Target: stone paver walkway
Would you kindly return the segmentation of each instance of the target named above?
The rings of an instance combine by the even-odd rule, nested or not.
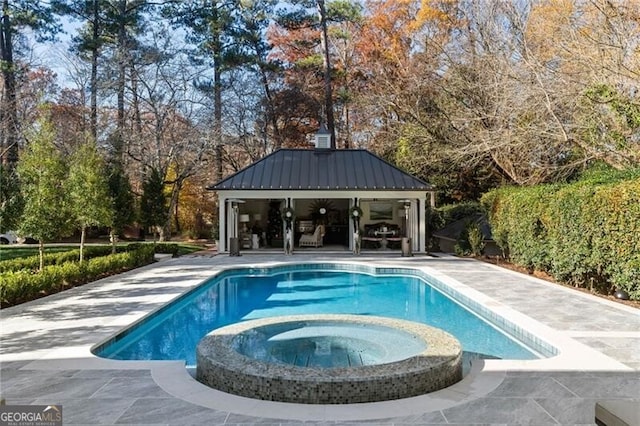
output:
[[[19,306],[0,310],[0,394],[7,404],[63,404],[64,424],[181,425],[199,424],[214,425],[333,425],[357,422],[370,425],[503,425],[507,424],[548,425],[594,424],[595,402],[603,400],[625,400],[640,404],[640,311],[476,261],[446,257],[417,256],[409,258],[323,253],[285,257],[279,254],[245,255],[241,257],[217,256],[189,256],[168,260]],[[512,310],[536,327],[550,330],[571,346],[584,349],[574,368],[553,359],[531,363],[488,362],[474,367],[477,371],[448,393],[420,400],[337,407],[286,406],[276,415],[265,416],[259,405],[247,400],[238,404],[206,400],[206,392],[189,393],[189,388],[198,385],[176,362],[121,361],[103,360],[90,354],[91,347],[225,267],[303,261],[356,261],[372,265],[421,267],[449,277],[486,298],[499,309]]]

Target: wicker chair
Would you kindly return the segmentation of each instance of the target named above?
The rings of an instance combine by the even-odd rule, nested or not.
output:
[[[299,247],[322,247],[323,243],[323,238],[325,234],[324,225],[317,225],[313,234],[303,234],[300,238],[299,243]]]

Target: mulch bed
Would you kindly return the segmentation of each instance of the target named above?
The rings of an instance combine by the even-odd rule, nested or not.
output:
[[[590,290],[583,288],[571,286],[561,282],[559,282],[547,273],[540,271],[534,271],[532,272],[523,267],[511,263],[503,258],[486,256],[480,256],[475,259],[493,264],[500,267],[521,273],[534,276],[535,277],[570,289],[576,291],[578,291],[596,296],[611,301],[629,306],[640,310],[640,301],[628,300],[621,300],[616,298],[612,295],[606,295],[590,291]]]

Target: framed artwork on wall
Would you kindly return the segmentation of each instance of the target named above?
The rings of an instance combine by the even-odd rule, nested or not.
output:
[[[373,221],[392,220],[393,218],[393,204],[389,203],[371,203],[369,207],[369,219]]]

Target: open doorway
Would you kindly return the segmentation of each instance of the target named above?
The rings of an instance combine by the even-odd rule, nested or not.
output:
[[[344,248],[349,246],[349,223],[348,219],[349,199],[295,199],[296,220],[295,229],[297,235],[296,242],[296,248],[299,248],[299,238],[305,234],[313,233],[318,225],[324,225],[324,236],[322,239],[322,248]]]
[[[341,250],[348,250],[350,246],[349,231],[349,211],[350,199],[336,199],[300,198],[291,200],[294,212],[295,219],[292,225],[294,250],[332,249]],[[243,203],[239,205],[238,218],[238,237],[241,249],[282,249],[284,245],[285,223],[282,214],[287,204],[286,199],[244,199]],[[319,224],[323,226],[323,236],[320,243],[311,245],[300,244],[301,236],[313,234]]]

